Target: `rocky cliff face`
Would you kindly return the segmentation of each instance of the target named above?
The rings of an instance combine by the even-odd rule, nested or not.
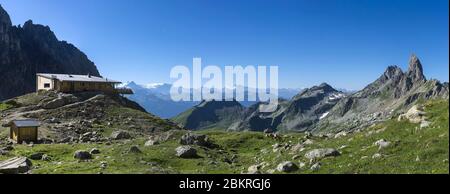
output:
[[[323,84],[304,90],[294,97],[289,101],[280,101],[277,111],[270,113],[262,113],[258,111],[258,104],[247,109],[242,120],[239,121],[230,126],[229,130],[247,130],[262,131],[266,129],[277,130],[302,131],[311,130],[328,111],[345,95],[324,82]]]
[[[448,82],[443,84],[436,80],[427,80],[423,73],[423,68],[421,63],[417,56],[412,55],[409,62],[409,68],[405,73],[398,66],[389,66],[382,76],[362,90],[341,100],[330,112],[328,116],[322,120],[319,125],[315,130],[319,131],[324,129],[338,131],[346,130],[347,131],[361,129],[380,121],[397,116],[412,106],[420,99],[448,98],[449,94]]]
[[[64,41],[59,41],[55,35],[48,26],[34,24],[31,20],[26,22],[23,27],[19,26],[12,26],[10,18],[7,12],[0,6],[0,74],[2,78],[2,83],[0,83],[0,101],[35,91],[35,78],[36,73],[58,73],[81,74],[88,74],[100,76],[95,64],[88,59],[86,55],[71,44]]]

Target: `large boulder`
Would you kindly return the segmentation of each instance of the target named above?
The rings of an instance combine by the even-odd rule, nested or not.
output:
[[[24,157],[17,157],[13,158],[0,162],[0,174],[14,174],[25,173],[29,171],[31,166],[32,166],[32,162],[28,159]]]
[[[121,130],[119,131],[114,131],[111,135],[111,139],[115,140],[130,139],[131,137],[130,133],[126,131]]]
[[[175,151],[176,151],[176,156],[180,157],[181,158],[194,158],[198,157],[197,152],[198,151],[190,146],[179,146],[181,147],[177,147]]]
[[[42,108],[47,109],[55,109],[61,107],[65,105],[64,99],[58,98],[53,100],[52,100],[48,102],[42,104]]]
[[[74,158],[81,160],[85,160],[92,159],[92,154],[91,154],[87,151],[83,150],[79,150],[74,153]]]
[[[399,121],[402,120],[406,119],[410,121],[412,123],[420,123],[426,119],[425,112],[424,112],[422,107],[417,105],[416,105],[411,108],[404,114],[400,115],[398,119]]]
[[[374,143],[374,145],[379,147],[380,150],[386,148],[390,146],[391,142],[384,139],[381,139],[377,141]]]
[[[135,145],[133,147],[132,145],[128,151],[128,153],[133,153],[138,154],[143,152],[139,149],[139,147]]]
[[[341,153],[337,150],[332,148],[327,148],[323,149],[315,149],[310,151],[305,154],[305,157],[311,160],[319,159],[321,158],[335,156],[339,156],[340,154]]]
[[[285,172],[287,173],[295,171],[299,169],[297,165],[294,163],[290,161],[286,161],[281,163],[277,166],[277,170],[280,172]]]
[[[41,106],[42,108],[47,109],[55,109],[64,106],[68,104],[72,104],[73,103],[78,102],[78,98],[71,94],[63,94],[61,93],[57,96],[59,97],[48,102],[43,103]]]
[[[42,158],[44,155],[44,153],[40,152],[36,152],[38,153],[34,153],[29,156],[30,159],[33,160],[42,160]]]
[[[180,140],[180,144],[185,145],[196,145],[201,146],[208,147],[212,146],[212,143],[211,143],[206,135],[201,135],[188,133],[184,135],[183,135]]]

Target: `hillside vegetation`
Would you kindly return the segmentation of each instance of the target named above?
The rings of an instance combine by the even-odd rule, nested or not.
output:
[[[216,147],[193,146],[198,152],[198,158],[184,159],[175,155],[175,150],[180,144],[180,137],[188,132],[176,130],[154,134],[150,137],[143,136],[134,139],[113,141],[108,143],[95,143],[32,145],[16,145],[12,151],[4,155],[0,155],[0,161],[16,156],[24,156],[29,157],[33,154],[39,152],[47,154],[51,158],[46,161],[38,160],[33,160],[32,173],[179,173],[247,173],[250,166],[258,165],[258,172],[265,173],[285,173],[277,170],[277,166],[284,161],[291,161],[300,168],[289,173],[343,173],[347,174],[360,173],[449,173],[449,105],[447,100],[434,100],[423,103],[427,118],[432,123],[427,127],[421,128],[418,124],[392,119],[357,132],[351,133],[342,133],[336,137],[318,136],[309,137],[306,133],[292,133],[284,134],[279,138],[269,137],[259,132],[225,132],[221,130],[200,131],[195,133],[207,135],[209,139]],[[321,148],[332,148],[339,151],[340,156],[325,157],[312,160],[306,158],[305,154],[312,150]],[[72,156],[76,150],[89,150],[93,148],[100,150],[100,154],[95,154],[91,160],[80,161]],[[162,139],[159,144],[144,146],[146,141],[156,137]],[[390,143],[386,146],[374,145],[379,139]],[[132,146],[137,146],[141,152],[135,153],[129,151]],[[2,136],[6,136],[5,130],[2,130]],[[320,168],[312,168],[320,165]]]

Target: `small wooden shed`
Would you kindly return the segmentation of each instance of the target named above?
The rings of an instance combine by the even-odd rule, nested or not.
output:
[[[34,142],[36,143],[38,139],[38,128],[40,124],[37,120],[31,119],[25,119],[23,120],[13,120],[10,124],[10,138],[18,143],[22,143],[23,141],[28,142]]]

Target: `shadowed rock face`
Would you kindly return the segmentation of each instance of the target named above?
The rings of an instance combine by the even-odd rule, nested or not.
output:
[[[33,24],[31,20],[26,22],[23,27],[17,26],[12,26],[10,18],[7,12],[0,6],[0,74],[4,81],[0,86],[0,101],[35,91],[36,83],[36,73],[53,73],[76,74],[88,74],[96,76],[100,76],[95,64],[88,59],[86,55],[71,44],[64,41],[59,41],[48,26]]]
[[[173,119],[184,127],[191,130],[196,130],[200,129],[213,128],[215,127],[220,128],[226,128],[234,122],[240,118],[244,108],[239,102],[235,101],[217,101],[213,100],[211,101],[204,101],[183,113],[182,113]]]

